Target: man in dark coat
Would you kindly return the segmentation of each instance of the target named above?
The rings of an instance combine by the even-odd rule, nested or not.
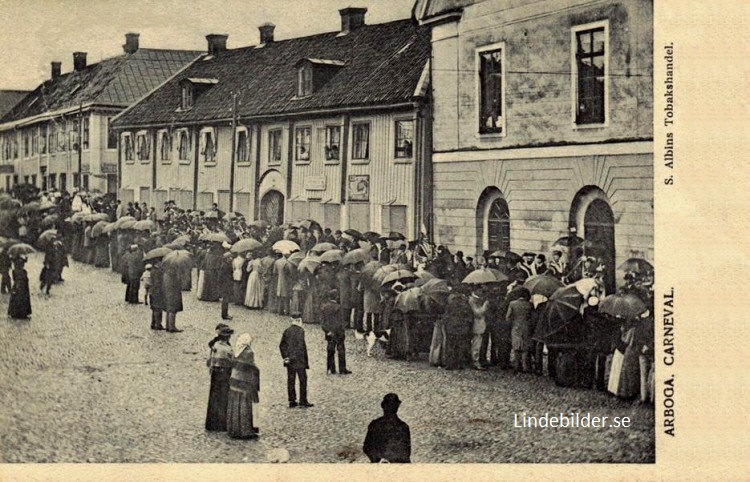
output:
[[[151,286],[148,294],[150,303],[149,303],[152,313],[151,330],[165,330],[162,324],[163,312],[166,309],[165,302],[163,280],[163,275],[160,263],[152,261],[153,265],[150,271],[151,275]]]
[[[320,311],[320,317],[321,327],[325,334],[325,339],[327,342],[327,371],[332,374],[336,374],[334,354],[338,351],[339,373],[346,375],[352,373],[346,368],[345,341],[345,330],[348,325],[348,320],[341,316],[341,307],[337,300],[338,294],[334,289],[327,294],[327,298],[321,306]]]
[[[143,253],[137,244],[131,245],[127,254],[123,256],[123,269],[122,280],[126,285],[125,302],[133,304],[139,304],[140,279],[144,270]]]
[[[307,398],[307,379],[306,370],[309,369],[308,356],[304,335],[304,331],[301,318],[292,318],[292,325],[283,332],[282,338],[279,346],[282,358],[287,371],[287,383],[289,407],[293,408],[298,406],[302,408],[306,408],[314,406]],[[299,378],[300,398],[298,405],[295,388],[295,378]]]
[[[396,393],[388,393],[380,404],[385,415],[373,421],[369,424],[363,447],[363,451],[368,457],[372,463],[386,462],[391,463],[410,463],[411,447],[410,430],[408,425],[397,416],[397,412],[401,403]]]
[[[341,266],[336,275],[338,286],[340,316],[342,319],[342,324],[347,328],[349,327],[352,307],[352,299],[351,272],[348,266]]]

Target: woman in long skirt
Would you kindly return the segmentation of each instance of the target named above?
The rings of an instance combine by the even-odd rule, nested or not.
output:
[[[32,313],[30,301],[29,284],[28,274],[24,268],[26,257],[18,257],[14,263],[14,268],[12,272],[13,284],[10,296],[8,310],[8,317],[16,319],[27,319]]]
[[[95,239],[95,248],[96,252],[95,257],[95,266],[99,268],[105,268],[109,267],[109,238],[105,235],[101,235]]]
[[[259,402],[260,377],[258,368],[254,362],[254,354],[251,348],[252,337],[246,333],[239,336],[234,352],[234,362],[231,374],[229,397],[227,408],[227,431],[229,436],[233,438],[256,438],[259,431],[253,420],[253,405]]]
[[[227,431],[227,410],[229,394],[229,389],[233,355],[229,340],[233,330],[227,327],[221,327],[216,338],[209,343],[211,353],[208,362],[211,375],[210,391],[205,424],[206,431]]]
[[[263,308],[264,280],[262,270],[263,270],[262,263],[260,258],[256,258],[247,263],[246,271],[249,272],[246,291],[245,293],[244,304],[249,308]]]

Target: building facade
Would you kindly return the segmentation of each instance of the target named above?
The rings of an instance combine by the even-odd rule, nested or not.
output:
[[[341,10],[341,31],[285,40],[274,40],[274,25],[261,25],[259,45],[226,50],[227,35],[207,35],[209,53],[118,117],[113,124],[120,134],[121,199],[159,205],[174,199],[179,207],[206,211],[216,202],[221,210],[240,212],[250,219],[259,218],[275,224],[310,218],[331,229],[352,228],[364,231],[398,231],[412,237],[417,234],[429,208],[429,196],[418,187],[429,173],[429,29],[406,20],[374,25],[364,23],[366,9],[350,8]]]
[[[631,256],[653,260],[653,6],[650,0],[543,0],[535,3],[518,0],[419,0],[414,9],[421,24],[432,26],[432,58],[431,81],[434,117],[434,215],[435,241],[470,253],[499,250],[547,252],[555,240],[572,232],[590,241],[592,254],[601,257],[607,266],[609,288],[613,288],[615,267]]]
[[[109,123],[112,118],[166,80],[198,56],[201,52],[193,51],[147,49],[139,48],[139,34],[126,34],[123,55],[88,65],[86,52],[74,52],[73,57],[74,70],[63,75],[61,71],[61,62],[51,62],[51,78],[40,85],[0,119],[0,177],[0,187],[7,190],[20,183],[32,184],[43,190],[49,189],[72,190],[79,188],[104,192],[117,192],[117,137],[110,132]]]

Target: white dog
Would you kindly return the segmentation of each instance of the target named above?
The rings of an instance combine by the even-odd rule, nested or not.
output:
[[[387,329],[387,330],[375,332],[376,331],[370,331],[366,333],[365,338],[367,342],[367,353],[368,357],[372,357],[372,351],[378,341],[381,341],[380,345],[384,350],[384,345],[388,344],[391,329]]]

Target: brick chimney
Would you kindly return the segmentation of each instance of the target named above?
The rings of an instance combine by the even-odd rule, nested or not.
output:
[[[52,62],[51,63],[51,79],[54,80],[61,76],[61,65],[62,63],[59,61],[54,61]]]
[[[217,34],[210,34],[206,36],[207,42],[207,50],[209,55],[215,55],[221,52],[226,51],[226,43],[229,35]]]
[[[139,48],[139,33],[125,33],[125,44],[123,45],[123,49],[126,54],[132,54],[136,52]]]
[[[74,71],[81,71],[85,69],[87,64],[87,52],[73,52],[73,57]]]
[[[260,43],[263,44],[270,43],[274,41],[274,33],[275,25],[272,23],[265,23],[259,26],[260,38]]]
[[[339,10],[341,18],[342,32],[347,32],[355,30],[360,27],[364,26],[365,22],[364,18],[367,11],[367,8],[359,8],[350,7]]]

